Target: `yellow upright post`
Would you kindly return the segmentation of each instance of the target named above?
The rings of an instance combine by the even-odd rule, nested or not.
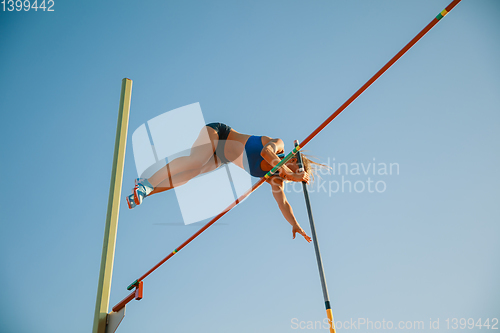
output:
[[[120,202],[124,164],[131,98],[132,80],[124,77],[122,84],[117,128],[114,153],[110,187],[103,245],[95,311],[93,327],[93,333],[105,333],[106,327],[106,321],[108,310],[114,258]]]

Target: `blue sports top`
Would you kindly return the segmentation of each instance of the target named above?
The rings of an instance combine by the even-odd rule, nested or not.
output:
[[[245,151],[247,159],[248,165],[245,165],[245,169],[249,172],[251,176],[262,178],[266,175],[268,171],[261,170],[261,162],[264,160],[261,154],[263,147],[262,140],[262,136],[250,136],[247,141],[245,145]],[[283,158],[285,154],[278,154],[279,157]]]

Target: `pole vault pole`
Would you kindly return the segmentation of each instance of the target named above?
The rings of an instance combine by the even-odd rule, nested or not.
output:
[[[442,11],[420,32],[405,46],[385,65],[357,91],[330,116],[307,137],[302,142],[302,146],[295,146],[292,151],[271,170],[245,193],[223,211],[204,226],[197,232],[151,269],[142,276],[127,287],[128,291],[139,287],[141,281],[168,260],[180,250],[212,225],[219,219],[264,183],[265,180],[271,176],[284,164],[309,142],[344,110],[389,68],[398,60],[414,45],[430,30],[450,11],[462,0],[454,0]],[[134,292],[113,307],[113,311],[119,311],[129,302],[134,298]]]
[[[310,202],[307,184],[306,182],[302,182],[304,196],[307,209],[315,252],[319,273],[325,305],[327,314],[330,324],[329,328],[331,333],[336,333],[334,322],[333,315],[331,308],[327,285],[321,257],[319,245],[316,232],[315,225]],[[298,165],[301,171],[304,171],[302,157],[300,152],[296,153]],[[299,145],[299,141],[295,139],[294,145],[295,147]]]

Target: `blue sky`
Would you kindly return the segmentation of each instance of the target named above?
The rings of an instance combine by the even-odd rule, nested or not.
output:
[[[303,140],[446,6],[449,1],[286,1],[159,1],[55,2],[55,12],[0,12],[0,55],[1,169],[4,179],[0,199],[2,231],[0,235],[2,291],[0,318],[3,333],[89,332],[92,326],[109,187],[121,78],[128,77],[134,81],[129,133],[154,116],[199,101],[207,122],[221,121],[244,133],[283,138],[289,150],[294,139]],[[399,163],[399,174],[372,177],[387,184],[384,193],[314,191],[311,196],[335,321],[363,318],[391,321],[425,321],[440,319],[440,330],[445,331],[447,318],[500,318],[499,174],[500,76],[500,2],[464,0],[381,78],[306,147],[323,162],[356,163]],[[314,321],[325,317],[313,246],[300,239],[291,240],[291,231],[265,185],[146,280],[143,300],[131,302],[118,332],[294,332],[291,320]],[[174,191],[153,197],[131,212],[122,199],[111,296],[113,306],[128,294],[125,287],[194,233],[202,225],[174,226],[182,220]],[[123,195],[128,194],[136,174],[129,135],[125,165]],[[302,193],[289,193],[289,200],[301,225],[310,232]],[[326,184],[342,181],[342,175],[323,175]],[[366,181],[367,175],[344,175],[349,182]]]

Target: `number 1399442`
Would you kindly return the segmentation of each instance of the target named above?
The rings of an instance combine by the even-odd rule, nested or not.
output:
[[[11,11],[9,12],[16,11],[42,11],[53,12],[55,4],[54,0],[41,0],[43,1],[35,0],[3,0],[0,2],[2,11]]]

